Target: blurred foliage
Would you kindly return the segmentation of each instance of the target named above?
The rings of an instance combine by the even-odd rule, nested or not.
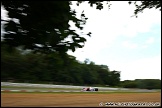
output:
[[[36,52],[46,53],[55,52],[64,53],[68,51],[68,50],[72,50],[74,52],[77,48],[81,48],[85,45],[83,45],[86,41],[85,37],[83,37],[83,34],[78,34],[75,30],[71,30],[70,28],[69,21],[72,21],[77,28],[82,32],[87,19],[84,13],[84,9],[79,18],[76,17],[76,11],[71,9],[69,5],[72,5],[72,1],[17,1],[9,1],[4,0],[0,2],[8,12],[8,17],[9,15],[10,20],[7,20],[5,26],[5,32],[6,32],[3,38],[3,42],[11,47],[17,47],[21,46],[22,49],[28,49],[32,50]],[[147,8],[152,8],[154,7],[161,10],[161,1],[137,1],[142,3],[138,6],[137,2],[130,1],[127,3],[132,4],[136,6],[134,13],[136,15],[140,12]],[[94,6],[99,10],[103,9],[103,4],[106,3],[109,9],[111,5],[109,1],[88,1],[88,4],[92,7]],[[77,1],[76,4],[78,6],[84,2],[86,1]],[[73,39],[70,41],[66,41],[67,37]],[[83,33],[89,35],[87,36],[91,36],[91,32],[87,33]],[[5,21],[5,19],[1,19],[1,21]]]
[[[76,33],[76,31],[70,29],[69,21],[72,21],[76,27],[80,30],[83,30],[82,24],[86,23],[87,18],[85,17],[84,13],[81,14],[81,18],[80,19],[76,18],[76,14],[75,10],[71,10],[70,7],[71,2],[67,1],[49,1],[45,2],[39,1],[2,1],[1,3],[8,12],[9,19],[5,25],[5,33],[3,42],[11,46],[12,47],[16,47],[20,46],[24,49],[28,49],[33,50],[36,52],[46,53],[55,52],[63,53],[68,51],[68,48],[75,52],[75,48],[81,48],[84,46],[80,44],[86,42],[85,38]],[[67,41],[66,39],[71,37],[72,41]],[[88,36],[92,33],[87,33]]]
[[[132,4],[136,6],[136,9],[134,11],[135,16],[137,17],[137,14],[144,11],[146,9],[150,9],[154,8],[155,9],[159,9],[161,12],[161,1],[140,1],[140,4],[139,1],[130,1],[127,3]]]
[[[85,85],[92,85],[96,84],[101,85],[106,85],[115,86],[119,85],[120,81],[120,72],[116,71],[110,71],[107,65],[96,65],[93,61],[88,64],[77,61],[75,57],[67,54],[66,54],[63,59],[62,56],[58,53],[57,52],[49,54],[45,54],[39,53],[35,54],[30,51],[26,53],[22,51],[15,48],[13,53],[9,53],[9,52],[5,50],[7,49],[7,45],[3,44],[0,46],[2,47],[1,52],[1,81],[8,81],[13,80],[13,82],[23,82],[40,83],[38,82],[45,83],[64,84]]]
[[[125,88],[133,88],[148,89],[161,89],[161,80],[157,79],[137,79],[135,80],[129,80],[121,81],[121,84],[120,85]]]

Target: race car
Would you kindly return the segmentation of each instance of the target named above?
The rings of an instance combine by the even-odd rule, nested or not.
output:
[[[82,91],[98,91],[98,88],[86,87],[87,88],[83,88]]]

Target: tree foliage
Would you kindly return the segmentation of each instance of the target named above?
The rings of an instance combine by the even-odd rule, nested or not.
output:
[[[137,16],[138,13],[143,12],[146,8],[151,9],[153,8],[158,9],[161,11],[161,1],[140,1],[140,3],[139,5],[139,1],[132,1],[134,2],[130,1],[127,3],[132,4],[133,3],[136,7],[135,11],[134,9],[134,14]]]
[[[157,79],[137,79],[135,80],[129,80],[121,81],[121,84],[120,85],[125,88],[133,88],[148,89],[161,89],[161,80]]]
[[[77,33],[75,30],[71,30],[70,28],[69,21],[72,21],[77,28],[82,31],[87,19],[83,10],[83,14],[82,12],[79,19],[76,16],[76,11],[71,9],[70,6],[73,3],[70,1],[39,1],[39,3],[35,1],[8,1],[4,0],[0,2],[8,12],[8,14],[9,18],[10,18],[5,25],[5,32],[3,43],[10,45],[10,47],[17,47],[21,46],[21,48],[26,49],[34,50],[36,52],[47,53],[54,52],[58,52],[62,53],[67,52],[70,48],[73,52],[77,48],[81,48],[85,45],[81,45],[87,40],[82,35]],[[135,2],[130,1],[129,4],[134,3],[134,5],[136,5],[135,15],[147,8],[152,8],[154,7],[161,10],[161,1],[141,1],[141,5],[137,5],[137,3]],[[104,8],[103,7],[104,1],[89,1],[88,3],[92,8],[95,4],[97,10],[98,9],[100,10]],[[85,1],[78,1],[77,4],[78,6]],[[108,8],[110,8],[110,1],[105,2],[108,4]],[[87,36],[91,36],[91,32],[87,33],[83,33],[89,35]],[[72,41],[68,41],[67,38],[71,38]],[[2,18],[1,21],[5,21]]]
[[[82,48],[84,46],[79,43],[83,43],[87,40],[83,37],[78,35],[75,31],[70,29],[69,21],[72,21],[78,29],[82,30],[83,28],[81,25],[85,23],[87,19],[82,12],[81,17],[80,19],[76,18],[76,14],[75,10],[71,10],[70,7],[70,3],[72,2],[66,1],[57,1],[39,2],[39,3],[35,1],[2,1],[2,4],[7,11],[9,12],[8,14],[9,18],[11,18],[5,26],[5,29],[6,33],[4,37],[4,43],[8,44],[13,47],[17,47],[20,46],[24,48],[25,49],[29,49],[40,52],[47,53],[54,51],[61,52],[65,52],[69,49],[73,50],[74,52],[76,47]],[[69,37],[71,37],[72,41],[69,41],[65,40]],[[18,22],[14,21],[18,19]],[[89,32],[88,35],[90,34]]]
[[[120,80],[120,73],[117,75],[110,71],[106,65],[95,65],[93,62],[89,64],[81,63],[77,61],[75,57],[67,54],[64,57],[66,58],[62,58],[62,57],[58,52],[54,52],[49,54],[44,54],[38,53],[34,54],[31,52],[29,52],[25,54],[20,51],[16,49],[15,49],[14,53],[8,53],[6,50],[6,45],[2,45],[1,58],[1,81],[8,81],[13,78],[14,82],[22,82],[41,83],[45,83],[64,84],[85,85],[93,85],[97,84],[100,85],[105,85],[116,86],[119,84]],[[115,73],[119,73],[116,70]]]

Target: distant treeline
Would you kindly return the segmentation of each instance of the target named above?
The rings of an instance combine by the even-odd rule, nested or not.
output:
[[[134,88],[149,89],[161,89],[161,80],[157,79],[137,79],[135,80],[129,80],[121,81],[121,84],[120,85],[125,88]]]
[[[87,59],[83,62],[78,61],[75,57],[67,54],[62,54],[55,52],[51,54],[44,54],[34,53],[30,51],[24,51],[16,49],[12,49],[12,53],[9,53],[8,48],[5,47],[7,46],[1,45],[1,81],[23,82],[28,83],[43,83],[48,84],[46,83],[57,84],[62,84],[83,85],[93,85],[108,86],[115,87],[134,88],[155,89],[161,89],[161,80],[155,79],[144,79],[130,80],[120,81],[120,71],[110,71],[107,65],[98,65],[88,59]]]
[[[93,62],[87,59],[83,62],[83,63],[79,61],[73,56],[66,54],[62,54],[55,52],[51,54],[44,54],[34,53],[27,51],[24,52],[20,50],[14,49],[12,53],[9,53],[6,48],[7,47],[2,45],[1,48],[1,81],[25,82],[34,83],[44,83],[63,84],[84,85],[101,85],[118,86],[120,83],[120,72],[118,71],[110,71],[107,65],[97,65]]]

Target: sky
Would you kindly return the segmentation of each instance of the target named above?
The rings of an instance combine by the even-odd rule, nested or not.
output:
[[[83,29],[85,33],[92,32],[91,37],[81,34],[79,34],[87,39],[83,48],[79,48],[74,52],[68,50],[68,54],[75,56],[77,60],[82,61],[82,62],[86,59],[88,59],[96,64],[101,65],[101,64],[109,66],[110,71],[116,70],[121,72],[120,77],[121,81],[125,80],[144,79],[161,79],[161,13],[159,10],[151,9],[147,9],[142,13],[138,13],[138,18],[134,17],[130,17],[133,15],[135,9],[134,5],[129,5],[128,2],[122,1],[111,1],[112,4],[109,10],[107,6],[108,5],[104,5],[104,9],[100,10],[96,10],[95,7],[90,7],[86,2],[82,4],[78,7],[76,5],[72,5],[71,8],[77,10],[77,18],[83,10],[85,14],[88,19],[86,24]],[[1,18],[4,18],[6,13],[1,7]],[[75,28],[73,24],[70,21],[71,29],[75,29],[79,33],[81,32]],[[3,32],[2,29],[2,23],[1,26],[1,32]]]
[[[125,80],[144,79],[161,79],[161,11],[154,9],[147,9],[142,13],[138,13],[138,18],[134,17],[130,17],[133,15],[135,9],[134,5],[128,5],[128,2],[120,1],[111,2],[111,6],[109,10],[105,4],[103,10],[96,10],[95,7],[91,7],[86,3],[82,4],[78,7],[74,5],[70,7],[77,10],[78,14],[78,18],[80,13],[84,10],[85,14],[88,19],[86,24],[84,27],[84,32],[88,33],[89,31],[92,32],[91,37],[85,36],[87,40],[84,47],[77,49],[73,54],[72,50],[67,53],[75,56],[78,61],[83,61],[87,58],[92,61],[99,65],[101,64],[109,66],[110,71],[116,70],[121,72],[120,77],[121,81]],[[76,29],[73,25],[70,29]]]

